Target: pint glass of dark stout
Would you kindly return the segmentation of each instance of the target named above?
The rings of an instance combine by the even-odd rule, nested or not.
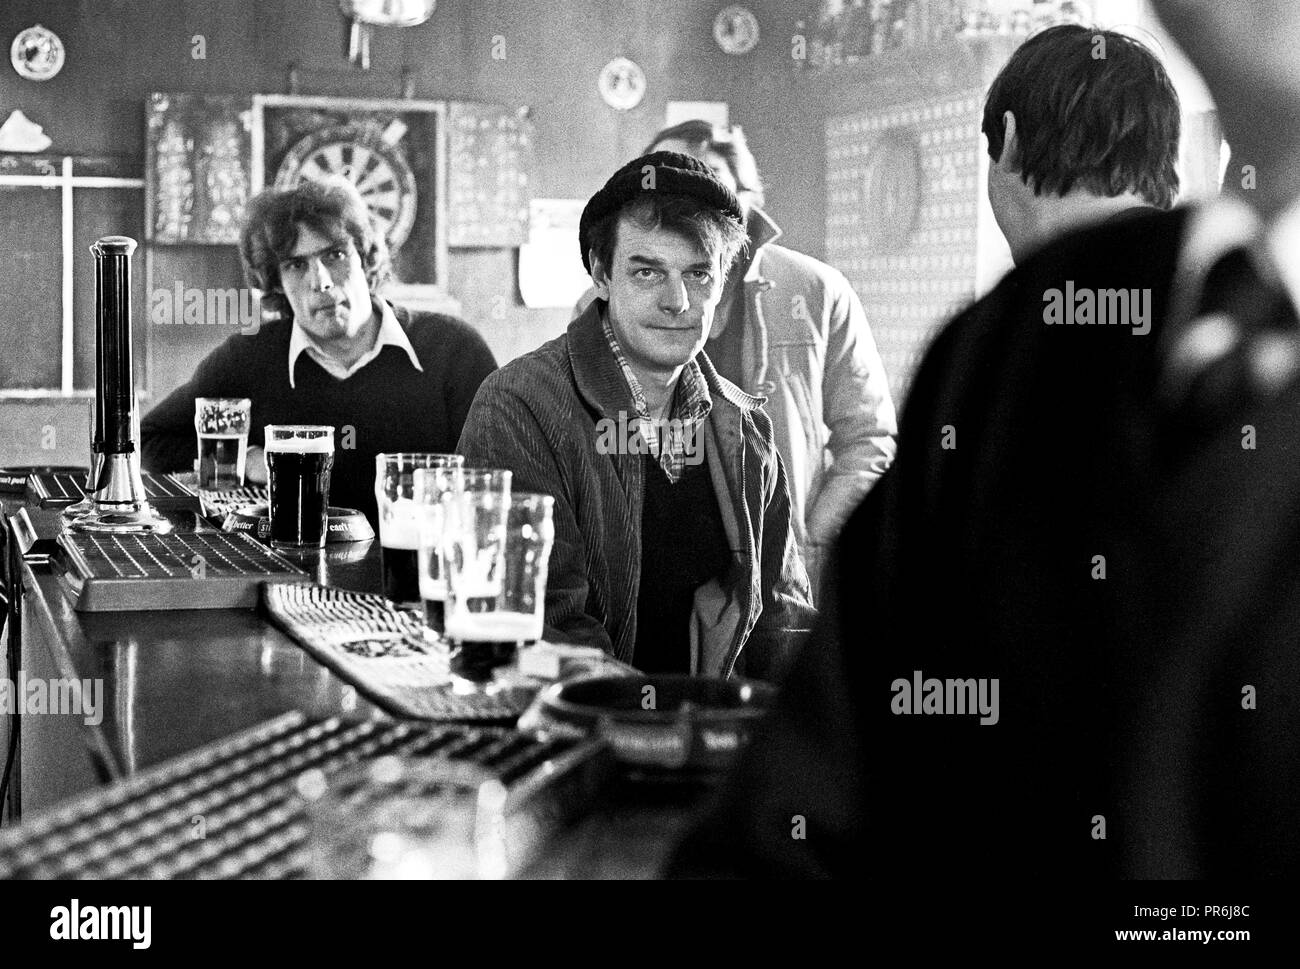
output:
[[[422,470],[448,469],[463,466],[463,456],[425,453],[382,453],[376,456],[375,490],[379,520],[383,593],[388,600],[397,605],[418,606],[421,600],[418,560],[421,520],[425,509],[415,498],[415,472]]]
[[[266,425],[265,446],[270,506],[270,538],[273,546],[286,548],[323,547],[327,530],[330,479],[334,458],[334,427],[318,425]]]

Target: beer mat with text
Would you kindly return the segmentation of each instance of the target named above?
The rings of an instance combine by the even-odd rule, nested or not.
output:
[[[204,515],[219,522],[225,519],[227,515],[249,505],[265,505],[268,500],[266,488],[258,486],[247,486],[241,488],[225,490],[199,490],[198,492]]]
[[[396,716],[441,721],[514,720],[525,710],[537,689],[523,685],[504,688],[492,694],[460,694],[453,692],[447,646],[425,638],[422,621],[416,613],[392,607],[382,596],[311,584],[280,585],[267,583],[262,590],[263,603],[272,620],[307,651],[386,712]]]

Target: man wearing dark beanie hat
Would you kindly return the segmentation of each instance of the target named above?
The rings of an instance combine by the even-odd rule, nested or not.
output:
[[[688,154],[707,165],[719,180],[736,194],[744,213],[747,244],[730,267],[705,350],[718,373],[745,391],[766,398],[765,406],[790,485],[792,526],[818,602],[821,565],[848,517],[894,460],[897,419],[886,372],[863,306],[844,275],[830,265],[789,247],[780,228],[767,211],[759,165],[740,126],[723,127],[697,118],[662,129],[652,138],[644,152],[664,150]],[[577,302],[575,317],[596,297],[591,288]]]
[[[647,672],[776,678],[815,613],[791,526],[789,487],[763,403],[720,376],[703,352],[728,268],[745,242],[744,212],[734,193],[703,163],[685,154],[655,152],[623,165],[589,201],[581,217],[578,243],[598,296],[560,337],[510,363],[483,383],[470,410],[458,448],[470,464],[512,469],[514,490],[554,495],[556,536],[549,564],[545,638],[595,645]]]

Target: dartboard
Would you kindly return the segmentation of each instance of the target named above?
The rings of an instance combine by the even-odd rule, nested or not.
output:
[[[291,148],[282,161],[275,179],[276,188],[290,188],[304,178],[319,178],[330,175],[343,175],[356,186],[386,238],[390,249],[397,250],[409,236],[415,219],[417,196],[415,179],[401,151],[389,143],[376,131],[353,125],[340,125],[322,129],[304,137]]]

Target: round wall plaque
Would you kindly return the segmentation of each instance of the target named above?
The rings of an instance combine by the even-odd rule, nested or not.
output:
[[[896,129],[884,132],[868,156],[862,182],[862,213],[868,225],[871,244],[888,246],[904,242],[910,234],[920,214],[922,174],[921,151],[913,132]]]
[[[642,100],[645,94],[647,84],[645,74],[636,63],[625,57],[617,57],[605,65],[598,78],[598,90],[606,103],[617,110],[629,110],[637,106]]]
[[[58,74],[65,62],[65,49],[59,37],[49,29],[38,24],[20,32],[15,38],[11,46],[11,62],[18,75],[30,80],[41,81],[50,79]]]
[[[731,5],[722,9],[716,16],[713,27],[714,38],[721,49],[728,54],[735,55],[747,54],[756,47],[760,36],[759,24],[755,15],[746,7],[739,5]]]

